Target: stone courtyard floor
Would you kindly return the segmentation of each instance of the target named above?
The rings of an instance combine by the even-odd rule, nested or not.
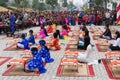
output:
[[[56,74],[57,69],[59,65],[60,61],[63,56],[66,46],[67,45],[61,45],[61,48],[63,48],[59,51],[51,52],[51,56],[56,60],[54,62],[46,65],[45,67],[47,70],[48,71],[44,74],[40,74],[40,76],[2,76],[2,73],[6,71],[7,67],[7,64],[9,61],[4,64],[0,66],[0,80],[111,80],[108,76],[103,64],[101,63],[102,64],[93,65],[94,70],[95,74],[95,76],[93,77],[57,77]],[[6,48],[6,43],[10,40],[0,40],[0,56],[8,57],[19,58],[20,58],[20,55],[21,51],[3,51],[4,48]],[[97,51],[96,47],[94,47],[93,58],[96,59],[105,58],[104,53],[100,52]],[[39,27],[30,28],[35,31],[33,32],[37,32],[39,31]],[[67,44],[68,41],[66,40],[60,40],[60,42]],[[31,29],[27,29],[25,30],[19,32],[27,32]],[[1,38],[5,37],[5,35],[0,35],[0,39]],[[95,43],[92,39],[91,37],[91,43],[95,44],[93,43]],[[104,27],[102,26],[98,26],[102,28]]]

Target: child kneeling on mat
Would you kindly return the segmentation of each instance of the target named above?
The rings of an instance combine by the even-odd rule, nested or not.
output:
[[[46,71],[46,69],[44,67],[44,63],[42,59],[42,56],[38,53],[38,49],[34,47],[34,48],[31,49],[32,55],[33,55],[33,59],[28,62],[27,65],[29,71],[35,71],[33,70],[38,69],[39,73],[45,73]]]
[[[55,50],[60,50],[61,49],[59,44],[59,40],[58,35],[57,33],[54,33],[53,36],[54,37],[49,45],[49,47],[50,49],[55,48]]]
[[[41,48],[38,53],[38,54],[42,56],[42,58],[44,58],[46,63],[50,63],[54,61],[54,60],[55,59],[51,58],[49,50],[47,46],[44,45],[46,44],[45,40],[40,40],[39,43]]]
[[[28,41],[30,42],[28,43],[34,45],[35,43],[35,39],[33,34],[33,30],[29,30],[29,36],[30,34]]]
[[[31,49],[29,47],[29,43],[25,36],[25,34],[23,34],[21,35],[22,41],[17,43],[17,48],[27,49]]]

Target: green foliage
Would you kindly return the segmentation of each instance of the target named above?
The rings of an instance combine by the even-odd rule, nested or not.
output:
[[[46,0],[46,3],[52,7],[54,10],[55,6],[56,5],[58,4],[57,0]]]
[[[68,3],[67,4],[67,0],[63,0],[63,7],[67,7]]]
[[[35,10],[37,10],[39,7],[39,1],[38,0],[34,0],[32,4],[32,8]]]
[[[41,11],[44,10],[46,10],[46,6],[45,3],[39,3],[38,9]]]
[[[5,6],[3,7],[7,6],[7,4],[8,0],[0,0],[0,6]]]
[[[29,0],[20,0],[22,1],[21,4],[21,8],[26,8],[30,7]]]
[[[20,8],[20,0],[14,0],[14,5],[18,8]]]
[[[82,11],[89,11],[90,10],[87,4],[86,4],[81,7]]]
[[[70,9],[75,5],[71,2],[69,2],[68,7],[67,5],[68,9]]]
[[[14,0],[14,3],[13,1],[12,6],[14,6],[18,8],[26,8],[30,6],[29,1],[30,0]]]
[[[95,4],[98,5],[102,5],[103,4],[102,0],[95,0]]]
[[[39,0],[34,0],[32,4],[32,8],[35,10],[40,10],[41,11],[46,9],[46,7],[45,3],[43,3],[41,2],[40,4]]]
[[[98,5],[103,5],[103,1],[104,2],[106,6],[108,1],[109,2],[111,0],[95,0],[95,4]]]

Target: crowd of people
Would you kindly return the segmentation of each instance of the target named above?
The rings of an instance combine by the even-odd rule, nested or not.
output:
[[[43,25],[41,24],[47,25],[55,23],[58,25],[68,24],[69,25],[79,25],[83,23],[83,22],[87,24],[91,24],[100,25],[104,24],[106,21],[110,23],[111,25],[114,24],[115,24],[116,18],[116,13],[115,11],[111,11],[107,10],[108,11],[101,11],[103,12],[97,11],[71,11],[73,12],[69,11],[60,11],[62,12],[54,11],[50,11],[34,12],[0,12],[0,34],[2,31],[3,30],[6,34],[9,30],[12,34],[17,29],[23,29],[27,27],[34,26]],[[7,30],[5,29],[8,28]]]

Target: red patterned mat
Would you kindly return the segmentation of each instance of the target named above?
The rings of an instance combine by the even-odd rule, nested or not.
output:
[[[13,57],[0,57],[0,66],[11,59]]]
[[[72,68],[68,67],[70,66],[65,66],[59,65],[59,67],[58,67],[56,75],[60,77],[64,76],[75,77],[91,77],[95,76],[94,72],[93,67],[92,65],[82,64],[82,67],[80,64],[78,67],[78,72]]]
[[[4,51],[21,51],[25,49],[23,49],[17,48],[16,44],[14,44],[4,49]]]
[[[68,50],[72,51],[76,51],[85,52],[87,50],[83,50],[77,49],[77,45],[75,45],[67,44],[65,51]]]
[[[40,74],[36,72],[24,72],[24,70],[23,66],[17,65],[13,65],[11,66],[1,75],[6,76],[39,76]]]
[[[100,37],[96,35],[91,36],[93,37],[93,40],[97,40],[101,38]]]
[[[115,79],[120,80],[120,70],[118,69],[112,69],[110,66],[110,60],[104,59],[102,59],[102,61],[106,70],[108,75],[110,79]]]
[[[109,45],[108,47],[108,45],[104,45],[96,44],[96,47],[99,52],[107,52],[108,50]]]
[[[14,38],[12,37],[4,37],[0,39],[1,40],[12,40]]]

